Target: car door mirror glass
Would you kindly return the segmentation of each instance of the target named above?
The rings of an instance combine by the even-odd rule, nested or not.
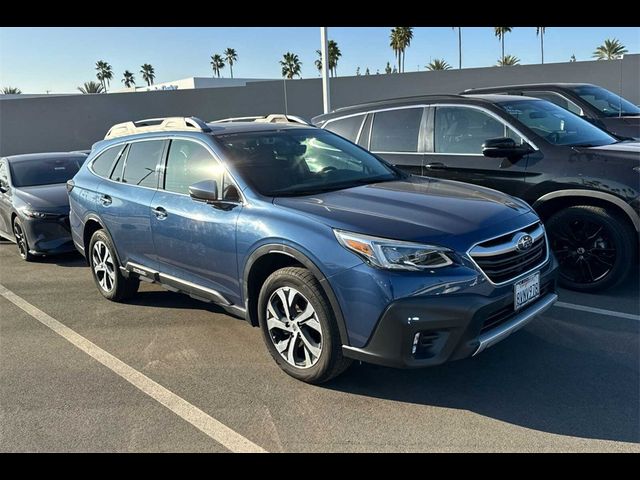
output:
[[[195,200],[210,203],[218,201],[218,186],[216,180],[204,180],[195,183],[189,186],[189,195]]]

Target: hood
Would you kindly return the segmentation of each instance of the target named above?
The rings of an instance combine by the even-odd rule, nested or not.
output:
[[[298,197],[278,197],[273,201],[276,205],[297,211],[335,228],[387,238],[445,245],[451,248],[467,248],[473,243],[534,222],[537,218],[528,205],[522,201],[493,190],[459,182],[421,177],[411,177],[406,180],[378,183],[310,196]],[[518,218],[528,214],[526,218]]]
[[[41,209],[50,212],[61,212],[69,210],[69,203],[68,194],[66,188],[66,184],[47,185],[15,188],[14,193],[19,199],[28,204],[35,209]]]
[[[622,142],[616,143],[610,145],[606,145],[594,147],[588,147],[589,151],[597,152],[601,152],[607,154],[610,152],[614,152],[631,153],[635,154],[637,159],[640,154],[640,142],[636,141],[626,141]]]
[[[636,139],[640,139],[640,116],[624,116],[622,117],[609,117],[601,118],[601,120],[607,129],[618,135]]]

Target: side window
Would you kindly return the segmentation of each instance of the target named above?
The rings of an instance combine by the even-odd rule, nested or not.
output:
[[[353,142],[355,142],[364,118],[364,115],[356,115],[358,116],[349,117],[329,122],[325,128],[330,131],[339,135]]]
[[[417,152],[418,148],[418,141],[423,108],[408,108],[374,113],[370,150],[374,152]]]
[[[114,162],[123,149],[123,145],[117,145],[106,150],[95,159],[92,161],[91,168],[94,173],[102,177],[107,177],[109,174],[112,166]]]
[[[557,93],[548,91],[528,91],[524,93],[529,96],[546,100],[572,112],[578,115],[583,116],[584,114],[583,110],[577,105],[573,102],[565,97]]]
[[[362,129],[361,135],[357,142],[359,146],[368,149],[369,145],[370,132],[373,116],[373,114],[368,114],[366,120]]]
[[[114,167],[110,176],[110,179],[118,182],[122,182],[122,176],[124,164],[124,161],[127,156],[129,148],[128,144],[120,155]]]
[[[509,137],[513,139],[519,144],[523,142],[522,138],[511,129],[487,113],[476,109],[464,107],[436,107],[435,119],[434,152],[439,153],[466,154],[482,154],[482,144],[488,139],[502,137]]]
[[[164,189],[171,192],[179,193],[189,195],[188,189],[190,185],[205,180],[217,180],[219,191],[224,192],[224,185],[222,185],[222,167],[206,148],[198,143],[186,140],[172,140],[169,151],[165,173],[165,180]]]
[[[153,140],[151,141],[144,141],[134,142],[130,144],[125,164],[123,178],[124,183],[152,188],[157,188],[157,168],[161,159],[165,142],[164,140]]]

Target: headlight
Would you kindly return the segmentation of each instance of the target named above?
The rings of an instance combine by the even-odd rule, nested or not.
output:
[[[346,248],[362,257],[369,263],[379,268],[401,270],[421,270],[445,267],[453,263],[448,253],[452,253],[451,250],[442,247],[388,239],[353,233],[335,229],[334,233],[339,243]]]
[[[40,219],[49,218],[57,216],[57,215],[49,213],[35,211],[28,208],[24,208],[23,207],[22,212],[25,216],[32,218]]]

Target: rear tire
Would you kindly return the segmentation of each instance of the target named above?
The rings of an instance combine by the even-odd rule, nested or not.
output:
[[[304,382],[316,384],[325,382],[337,376],[349,367],[351,360],[342,356],[342,345],[334,313],[318,281],[311,272],[303,268],[288,267],[276,271],[267,278],[261,289],[258,301],[258,310],[259,322],[267,348],[280,368],[293,377]]]
[[[131,277],[127,278],[122,275],[113,244],[108,234],[103,230],[98,230],[93,233],[90,241],[88,254],[92,275],[100,293],[106,298],[116,302],[120,302],[130,298],[137,293],[139,285],[139,279]]]
[[[20,220],[16,217],[13,222],[13,227],[14,235],[19,252],[20,257],[24,260],[28,262],[32,262],[37,258],[29,252],[30,248],[24,229]]]
[[[550,246],[557,258],[560,265],[559,272],[559,282],[561,286],[573,290],[587,292],[595,292],[616,286],[628,276],[637,254],[637,242],[636,233],[629,223],[619,213],[600,207],[585,205],[579,205],[566,208],[552,215],[546,223]]]

